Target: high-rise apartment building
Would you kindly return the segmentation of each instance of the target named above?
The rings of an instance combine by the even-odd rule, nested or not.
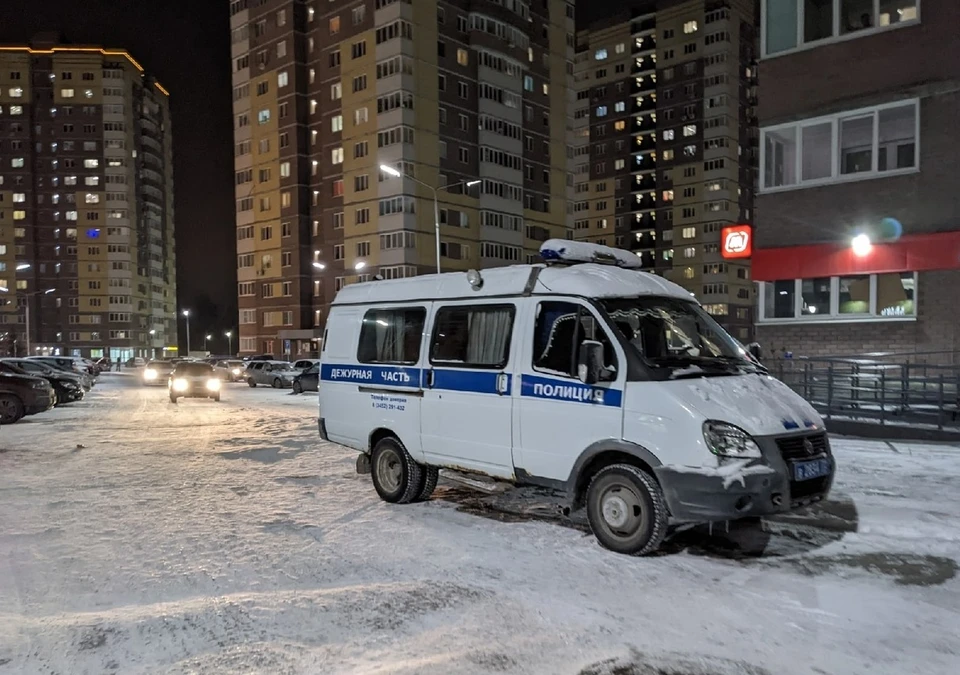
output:
[[[960,281],[960,221],[958,126],[960,119],[960,4],[954,0],[765,0],[762,27],[760,126],[762,146],[754,269],[759,288],[758,339],[768,353],[806,355],[923,352],[946,352],[945,359],[955,358],[960,342],[955,293]]]
[[[40,36],[31,46],[0,46],[0,303],[0,328],[4,352],[61,354],[120,359],[158,354],[176,342],[176,298],[171,124],[167,93],[126,50],[56,44],[56,38]]]
[[[616,16],[595,23],[578,34],[575,67],[576,110],[574,114],[575,237],[634,250],[648,270],[665,276],[691,290],[711,313],[737,337],[747,341],[752,335],[754,301],[749,261],[733,242],[751,237],[756,161],[756,15],[754,0],[650,0]]]
[[[231,9],[234,105],[240,353],[298,354],[317,350],[327,307],[343,284],[434,273],[439,262],[444,272],[533,260],[543,239],[565,236],[571,226],[567,136],[574,103],[571,83],[574,40],[574,4],[565,0],[232,0]],[[435,221],[440,222],[440,245],[435,240]]]

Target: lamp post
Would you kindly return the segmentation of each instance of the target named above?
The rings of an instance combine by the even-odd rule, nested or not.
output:
[[[190,353],[190,323],[189,325],[190,309],[186,309],[181,312],[185,318],[186,328],[187,352],[188,357]]]
[[[151,358],[156,357],[155,349],[152,343],[155,338],[156,330],[151,328],[148,332],[150,336],[150,341],[151,343],[150,348]]]
[[[435,228],[436,264],[438,275],[441,271],[441,245],[438,195],[440,191],[447,191],[458,186],[471,187],[480,184],[481,180],[476,180],[462,181],[437,188],[412,176],[403,174],[398,170],[382,163],[379,167],[381,171],[394,177],[401,178],[406,178],[425,187],[431,191],[433,195],[434,206]]]
[[[208,351],[208,342],[211,338],[212,340],[212,335],[208,334],[204,336],[204,351]]]
[[[228,340],[228,355],[232,357],[234,354],[232,350],[232,331],[225,331],[224,335],[225,335]]]

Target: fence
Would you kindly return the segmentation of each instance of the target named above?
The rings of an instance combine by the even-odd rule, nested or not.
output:
[[[943,352],[904,354],[870,354],[853,357],[816,357],[779,360],[765,364],[773,374],[812,404],[829,423],[832,418],[875,422],[879,424],[920,425],[943,429],[960,429],[958,406],[960,402],[960,365],[956,365],[955,354]]]

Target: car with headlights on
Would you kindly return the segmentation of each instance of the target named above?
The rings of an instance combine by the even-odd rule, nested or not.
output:
[[[301,372],[293,368],[292,364],[282,361],[257,361],[249,364],[245,373],[247,381],[250,387],[255,387],[259,384],[272,386],[274,388],[290,388],[296,375]]]
[[[17,422],[26,415],[31,415],[46,411],[53,406],[54,398],[54,391],[50,383],[43,378],[6,372],[0,372],[0,424],[11,424]]]
[[[168,378],[174,370],[176,364],[170,361],[160,360],[151,360],[144,368],[141,375],[142,383],[147,386],[152,385],[162,385],[167,382]]]
[[[228,382],[240,382],[244,380],[244,375],[246,368],[246,363],[240,360],[218,360],[214,366],[214,370],[221,379]]]
[[[58,370],[37,361],[21,358],[5,358],[0,361],[0,370],[14,374],[29,375],[45,378],[53,386],[55,398],[54,405],[58,406],[76,401],[82,400],[84,396],[84,390],[81,383],[80,374],[76,374]]]
[[[189,362],[185,361],[176,365],[168,380],[169,397],[172,403],[176,403],[179,398],[209,398],[220,402],[221,382],[212,365],[202,362]]]

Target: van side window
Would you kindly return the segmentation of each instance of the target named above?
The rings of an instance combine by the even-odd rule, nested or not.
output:
[[[365,313],[362,323],[359,340],[358,360],[361,363],[414,364],[418,361],[426,316],[426,310],[422,308],[399,308],[391,309],[370,310]]]
[[[505,367],[508,360],[515,310],[514,305],[485,305],[481,306],[454,306],[441,308],[437,311],[429,361],[434,364],[457,365],[496,369]]]
[[[596,340],[604,345],[605,364],[608,373],[615,373],[617,365],[615,351],[606,333],[587,309],[576,303],[560,302],[542,302],[538,305],[534,336],[533,366],[536,370],[575,378],[580,344],[585,340]]]

